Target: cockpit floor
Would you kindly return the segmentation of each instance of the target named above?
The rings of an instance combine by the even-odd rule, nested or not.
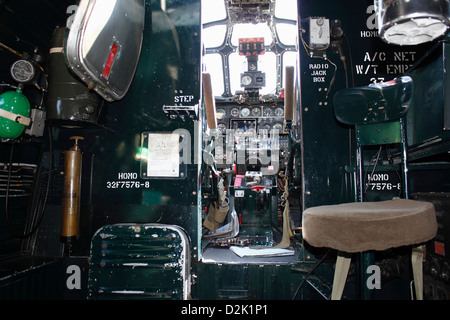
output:
[[[292,255],[278,256],[240,256],[234,252],[229,248],[223,248],[207,247],[204,251],[202,255],[202,263],[211,263],[234,264],[293,264],[298,261],[298,257],[300,253],[300,248],[290,248],[294,251]]]

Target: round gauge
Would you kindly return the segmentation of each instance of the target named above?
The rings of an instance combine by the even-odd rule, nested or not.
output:
[[[252,78],[248,75],[243,75],[241,78],[241,84],[245,86],[250,85],[252,81]]]
[[[264,118],[265,117],[269,117],[273,116],[273,110],[269,107],[265,107],[263,111]]]
[[[20,83],[24,83],[28,82],[33,79],[33,78],[35,74],[35,69],[33,65],[30,61],[22,59],[15,61],[11,67],[11,75],[14,80]]]
[[[273,129],[278,130],[280,132],[284,131],[283,130],[283,125],[281,123],[277,123],[273,125]]]
[[[252,116],[257,117],[261,116],[261,108],[257,107],[253,107],[255,108],[252,108],[251,112]]]
[[[283,108],[279,107],[275,109],[275,115],[278,117],[282,117],[284,115],[284,111]]]
[[[237,108],[232,108],[230,111],[231,116],[234,117],[238,117],[239,115],[239,109]]]
[[[226,111],[223,109],[217,109],[216,112],[216,117],[217,119],[221,119],[225,118],[226,114]]]
[[[225,133],[227,128],[226,124],[222,123],[218,123],[217,128],[218,131],[222,133]]]
[[[250,114],[250,109],[248,108],[242,108],[240,115],[241,113],[241,117],[248,117]]]

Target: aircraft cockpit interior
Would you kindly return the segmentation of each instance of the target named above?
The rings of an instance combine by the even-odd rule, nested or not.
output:
[[[169,311],[169,315],[275,315],[279,305],[267,305],[266,300],[450,300],[450,93],[448,84],[450,4],[449,0],[67,0],[50,1],[0,0],[0,300],[181,300]],[[225,301],[222,308],[205,308],[204,300]]]
[[[296,15],[281,8],[276,11],[276,6],[269,2],[259,5],[252,4],[247,6],[233,2],[213,1],[204,4],[203,42],[204,50],[203,70],[210,85],[203,83],[205,95],[210,95],[213,121],[208,118],[208,127],[211,131],[211,150],[214,167],[211,171],[219,180],[218,192],[224,186],[223,203],[208,203],[206,207],[207,215],[203,224],[203,242],[208,248],[203,254],[203,260],[214,259],[220,262],[220,256],[238,257],[224,248],[235,250],[244,247],[259,247],[258,255],[264,256],[278,244],[282,236],[282,217],[288,193],[283,191],[286,185],[286,178],[288,163],[293,167],[293,156],[289,161],[289,154],[296,151],[288,145],[299,138],[293,131],[290,139],[295,100],[294,71],[298,64],[296,24]],[[296,221],[299,227],[299,211],[297,210]],[[295,5],[295,1],[291,1],[290,8]],[[209,10],[209,6],[214,8],[213,13]],[[224,207],[222,215],[220,207]],[[211,17],[218,19],[210,21]],[[218,13],[221,7],[222,14]]]

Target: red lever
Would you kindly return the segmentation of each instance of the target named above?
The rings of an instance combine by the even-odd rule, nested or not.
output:
[[[254,186],[252,187],[251,188],[252,191],[260,192],[266,188],[263,186]]]

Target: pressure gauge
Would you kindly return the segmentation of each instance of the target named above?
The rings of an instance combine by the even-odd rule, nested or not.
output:
[[[269,107],[264,107],[263,112],[263,116],[265,117],[269,117],[273,116],[273,110]]]
[[[239,115],[239,109],[237,108],[232,108],[230,111],[231,116],[234,117],[238,117]]]
[[[33,64],[29,61],[28,60],[20,59],[13,63],[10,70],[12,78],[16,81],[20,83],[26,83],[30,81],[34,78],[35,72],[35,68]]]
[[[251,76],[247,75],[243,75],[241,78],[241,83],[243,86],[247,86],[251,84],[252,80]]]
[[[257,107],[253,107],[255,108],[252,108],[251,112],[252,116],[257,117],[261,116],[261,108]]]
[[[284,111],[283,108],[279,107],[275,109],[275,115],[278,117],[282,117],[284,115]]]
[[[217,109],[216,112],[216,117],[217,119],[221,119],[225,118],[226,114],[226,111],[223,109]]]
[[[219,132],[225,134],[223,133],[227,133],[226,132],[227,127],[226,124],[222,123],[218,123],[217,128]]]
[[[242,108],[241,113],[241,117],[245,118],[249,116],[250,114],[250,109],[248,108]]]

